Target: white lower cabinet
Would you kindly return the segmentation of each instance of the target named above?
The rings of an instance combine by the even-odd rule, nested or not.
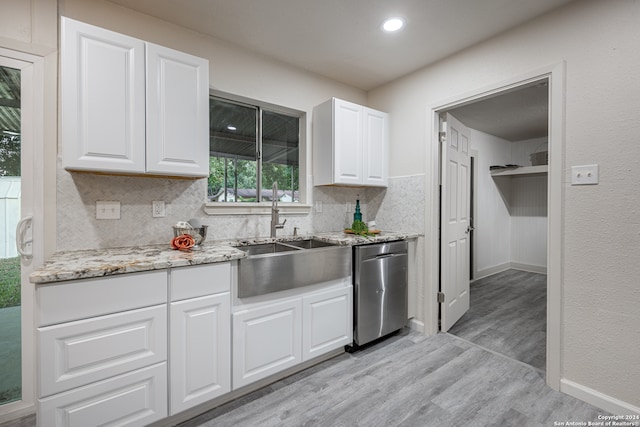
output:
[[[170,414],[172,415],[231,391],[230,362],[230,297],[228,293],[207,296],[171,303],[171,317],[170,382],[171,386],[170,401]]]
[[[37,354],[37,365],[38,427],[142,426],[167,417],[167,272],[151,272],[40,285],[36,289],[38,305]]]
[[[293,298],[272,304],[268,304],[238,312],[233,314],[233,329],[234,333],[233,346],[234,363],[233,368],[233,385],[234,389],[244,386],[290,367],[294,366],[302,361],[301,354],[302,333],[301,324],[301,298]]]
[[[351,343],[353,331],[352,316],[352,294],[351,277],[312,286],[313,290],[301,293],[298,289],[296,295],[248,305],[246,309],[239,308],[233,315],[233,389],[239,388]]]
[[[43,427],[71,427],[108,426],[143,426],[167,417],[167,401],[166,362],[141,369],[40,400],[38,404],[38,426]]]
[[[173,415],[222,395],[231,391],[231,316],[230,312],[231,262],[170,269],[170,322],[169,373],[170,388],[169,399],[170,404],[169,413]]]
[[[303,346],[302,359],[306,361],[325,353],[352,343],[353,338],[352,307],[352,286],[319,292],[304,296],[302,300],[303,306]]]

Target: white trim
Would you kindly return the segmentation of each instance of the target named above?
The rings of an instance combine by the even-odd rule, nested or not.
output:
[[[510,264],[510,268],[512,269],[524,271],[529,272],[544,274],[547,274],[547,270],[546,266],[541,266],[519,263],[515,262],[511,262]]]
[[[425,230],[438,230],[440,213],[439,192],[439,167],[440,151],[438,118],[440,112],[537,81],[545,79],[549,79],[549,154],[547,254],[547,354],[546,377],[547,385],[559,391],[562,368],[562,310],[563,258],[562,251],[563,235],[564,189],[563,182],[565,123],[565,113],[564,108],[566,63],[560,62],[469,92],[460,94],[432,105],[427,110],[427,135],[426,164],[431,167],[431,185],[426,186],[428,206],[425,211]],[[429,272],[426,276],[424,303],[425,323],[425,334],[435,334],[438,329],[438,307],[436,295],[438,290],[439,276],[439,237],[435,231],[426,236],[425,255],[425,267]]]
[[[495,266],[489,267],[485,269],[477,271],[477,276],[472,280],[475,281],[510,269],[543,274],[547,274],[547,268],[544,266],[540,266],[520,263],[514,262],[507,262]]]
[[[504,263],[493,266],[480,270],[476,271],[477,276],[473,278],[476,280],[481,279],[485,277],[505,271],[511,268],[511,263],[509,262]]]
[[[640,407],[631,404],[620,400],[575,382],[562,378],[560,385],[560,391],[583,401],[597,407],[614,415],[640,415]],[[623,419],[619,421],[625,421]]]
[[[414,318],[410,318],[408,323],[408,327],[411,329],[420,333],[425,333],[425,327],[424,323]]]
[[[272,210],[271,203],[231,202],[210,202],[204,204],[203,209],[207,215],[270,215]],[[296,203],[280,203],[278,205],[280,215],[306,215],[310,213],[312,209],[311,205]]]

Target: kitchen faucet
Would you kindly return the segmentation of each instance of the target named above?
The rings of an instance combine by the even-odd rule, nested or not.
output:
[[[284,228],[284,224],[286,223],[286,219],[281,223],[279,223],[278,193],[278,186],[277,181],[274,180],[272,190],[272,198],[271,221],[271,232],[270,237],[275,238],[276,236],[276,230]]]

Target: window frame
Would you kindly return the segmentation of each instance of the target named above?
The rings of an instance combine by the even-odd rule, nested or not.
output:
[[[285,115],[298,117],[299,123],[299,169],[298,184],[299,202],[278,202],[280,214],[309,214],[312,208],[307,199],[308,192],[307,181],[308,150],[307,143],[307,115],[305,111],[298,110],[256,100],[215,90],[210,90],[209,96],[220,98],[231,102],[253,107],[257,107],[261,117],[263,109]],[[203,209],[209,215],[271,215],[272,202],[268,201],[264,202],[211,202],[206,200]],[[261,127],[259,126],[257,149],[262,143]],[[256,186],[261,185],[261,166],[259,169]]]

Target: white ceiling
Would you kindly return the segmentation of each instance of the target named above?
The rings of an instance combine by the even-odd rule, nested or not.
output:
[[[548,136],[548,84],[547,80],[518,88],[508,92],[504,92],[499,95],[471,103],[448,111],[468,127],[512,141],[520,141]]]
[[[324,76],[367,91],[394,80],[568,3],[573,0],[187,0],[109,0],[115,3],[223,40],[248,50]],[[401,32],[392,34],[384,33],[380,28],[382,21],[388,16],[403,16],[408,23]]]

